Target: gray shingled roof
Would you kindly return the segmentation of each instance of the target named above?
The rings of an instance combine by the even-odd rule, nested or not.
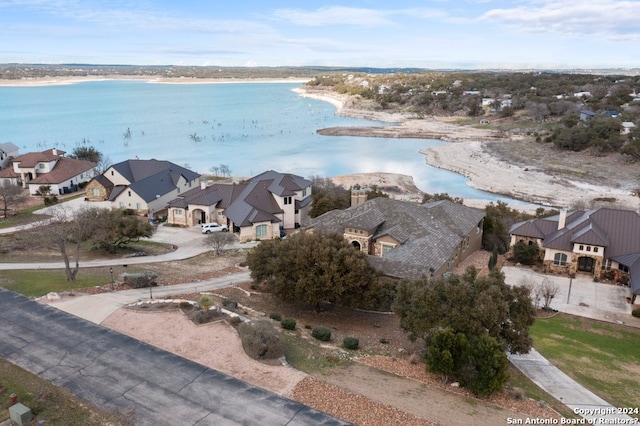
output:
[[[293,196],[296,192],[308,187],[312,182],[296,175],[279,173],[271,170],[260,174],[251,179],[225,210],[225,215],[238,226],[248,226],[253,223],[267,221],[274,223],[281,221],[275,214],[281,214],[282,210],[274,198],[273,194],[280,196]]]
[[[482,211],[446,200],[420,205],[384,198],[375,198],[361,205],[342,210],[334,210],[312,220],[307,228],[343,234],[345,226],[367,229],[376,226],[375,239],[388,234],[402,244],[381,257],[370,256],[371,263],[386,274],[393,277],[414,279],[430,274],[431,269],[438,270],[453,257],[460,243],[470,232],[474,232],[484,215]]]
[[[199,178],[199,174],[178,165],[168,161],[162,161],[153,159],[149,160],[138,160],[127,160],[112,166],[115,170],[127,179],[131,183],[129,187],[144,200],[148,202],[156,198],[157,195],[163,195],[170,192],[176,188],[180,176],[182,176],[189,182]],[[112,193],[111,200],[114,196]]]

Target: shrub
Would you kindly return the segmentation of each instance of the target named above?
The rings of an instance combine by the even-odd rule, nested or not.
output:
[[[242,321],[240,317],[236,316],[232,316],[234,317],[229,318],[228,322],[231,326],[235,327],[239,325]]]
[[[124,283],[133,288],[143,288],[157,285],[157,273],[150,271],[140,273],[128,273],[122,274],[123,279]]]
[[[345,337],[343,340],[343,344],[344,348],[352,350],[357,350],[359,347],[359,339],[352,337]]]
[[[281,327],[288,330],[295,330],[296,326],[296,320],[293,318],[284,318],[281,322]]]
[[[276,321],[281,321],[281,315],[278,313],[273,312],[269,314],[269,318],[270,318]]]
[[[330,329],[323,327],[317,327],[312,330],[312,337],[313,337],[318,340],[323,341],[330,341],[331,337],[331,333]]]
[[[637,308],[632,310],[632,315],[633,317],[637,317],[640,318],[640,308]]]
[[[238,328],[238,332],[240,336],[244,350],[251,357],[255,359],[276,359],[284,356],[284,342],[281,335],[273,325],[268,320],[264,320],[253,323],[243,322]]]
[[[222,304],[225,308],[230,310],[234,310],[237,308],[238,304],[237,302],[231,299],[224,299],[222,303]]]

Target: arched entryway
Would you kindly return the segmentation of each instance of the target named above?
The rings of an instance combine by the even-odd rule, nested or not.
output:
[[[594,270],[594,264],[595,262],[593,258],[584,256],[578,258],[578,271],[592,273]]]
[[[361,246],[359,242],[357,241],[352,241],[352,243],[351,243],[353,247],[360,251],[361,250]]]
[[[196,209],[191,212],[192,221],[192,226],[194,226],[202,223],[206,223],[206,213],[204,210],[200,209]]]

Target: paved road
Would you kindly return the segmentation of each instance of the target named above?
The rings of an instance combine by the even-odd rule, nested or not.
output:
[[[34,301],[4,289],[0,289],[0,356],[66,389],[81,398],[105,410],[121,412],[136,425],[344,425],[346,423],[304,405],[250,385],[239,380],[46,305]]]

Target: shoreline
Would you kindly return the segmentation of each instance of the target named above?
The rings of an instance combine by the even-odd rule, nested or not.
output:
[[[35,87],[69,85],[88,82],[115,81],[141,81],[150,84],[236,84],[259,83],[290,83],[303,84],[310,80],[309,78],[241,78],[237,79],[233,78],[201,78],[179,77],[136,76],[111,75],[109,76],[75,76],[65,77],[59,76],[53,77],[12,79],[0,79],[0,87]]]
[[[353,109],[347,95],[334,94],[328,91],[319,91],[297,88],[295,92],[302,96],[329,102],[336,106],[336,114],[364,118],[396,124],[382,127],[335,128],[319,129],[318,133],[326,135],[349,135],[373,137],[438,139],[449,143],[442,146],[420,149],[426,164],[463,175],[468,179],[467,185],[480,190],[511,198],[537,206],[567,208],[577,205],[583,205],[587,208],[602,206],[638,209],[639,199],[632,192],[628,182],[621,187],[591,184],[566,175],[552,175],[532,167],[527,167],[509,163],[490,153],[486,146],[490,142],[509,144],[522,139],[518,136],[504,135],[495,130],[453,124],[453,119],[432,117],[420,118],[408,115]],[[477,207],[479,203],[486,201],[482,207],[489,203],[485,200],[465,199],[465,204]],[[535,207],[512,205],[516,209],[532,211]]]

